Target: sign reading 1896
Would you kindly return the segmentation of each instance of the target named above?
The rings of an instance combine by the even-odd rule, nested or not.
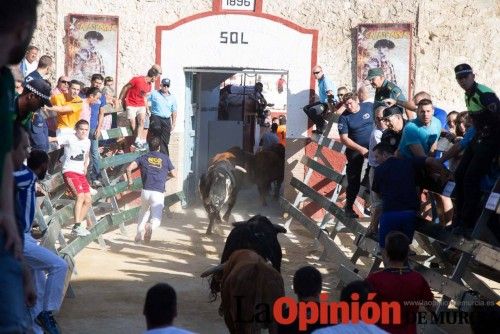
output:
[[[222,2],[222,10],[239,10],[250,11],[254,11],[255,4],[255,0],[221,0]]]

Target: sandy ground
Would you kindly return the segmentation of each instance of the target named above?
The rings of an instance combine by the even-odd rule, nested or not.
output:
[[[57,317],[64,333],[142,333],[145,329],[145,323],[142,311],[145,295],[149,287],[158,282],[167,282],[175,288],[178,294],[178,315],[174,324],[199,333],[227,333],[223,319],[217,313],[219,302],[209,303],[209,295],[208,282],[198,275],[212,265],[217,264],[226,238],[218,235],[206,236],[205,232],[208,222],[205,212],[201,206],[196,206],[176,212],[169,218],[165,216],[159,229],[154,231],[151,243],[147,245],[134,243],[135,223],[128,223],[127,228],[128,236],[121,235],[118,229],[103,235],[109,248],[103,251],[97,243],[92,243],[76,257],[77,274],[73,276],[72,285],[77,297],[65,299],[61,310]],[[324,291],[331,291],[337,283],[333,274],[335,267],[333,263],[318,262],[319,252],[315,251],[307,232],[296,223],[292,227],[293,233],[279,236],[283,252],[282,272],[285,282],[287,294],[292,296],[291,285],[295,270],[307,264],[315,265],[324,275]],[[269,201],[269,206],[261,207],[257,200],[257,191],[255,187],[241,191],[230,222],[244,220],[259,212],[269,217],[273,222],[285,224],[277,201]],[[230,230],[229,224],[223,225],[226,237]]]

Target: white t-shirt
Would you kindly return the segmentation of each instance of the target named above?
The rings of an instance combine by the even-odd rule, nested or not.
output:
[[[153,329],[149,330],[145,332],[143,333],[145,334],[194,334],[194,332],[192,332],[179,328],[173,326],[170,326],[161,328]]]
[[[61,141],[59,143],[64,146],[64,159],[62,171],[63,173],[70,172],[74,172],[80,174],[85,174],[85,167],[84,169],[85,157],[89,154],[90,148],[90,140],[87,138],[80,140],[74,135],[70,136],[61,137]]]
[[[361,321],[355,324],[350,323],[346,324],[341,324],[333,326],[323,328],[315,330],[312,334],[387,334],[389,333],[381,329],[375,325],[365,323]]]

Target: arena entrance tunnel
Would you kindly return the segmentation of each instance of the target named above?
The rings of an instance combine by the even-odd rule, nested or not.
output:
[[[184,145],[184,152],[192,152],[191,157],[185,161],[184,167],[187,172],[188,180],[183,186],[189,204],[196,198],[196,189],[199,178],[207,169],[209,159],[216,154],[224,151],[234,146],[238,146],[249,152],[256,152],[262,134],[269,131],[273,117],[286,116],[287,108],[287,93],[288,71],[281,69],[217,68],[206,67],[201,68],[185,68],[186,92],[185,115],[186,133]],[[255,96],[255,84],[260,82],[263,87],[262,94],[265,99],[266,118],[259,118],[257,112],[257,102]]]

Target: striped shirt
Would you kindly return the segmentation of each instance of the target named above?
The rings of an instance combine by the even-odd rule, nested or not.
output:
[[[29,233],[32,225],[35,213],[36,198],[35,195],[35,186],[37,178],[34,172],[26,166],[24,164],[20,170],[14,171],[15,193],[15,211],[16,219],[21,237],[24,238],[24,233]]]

